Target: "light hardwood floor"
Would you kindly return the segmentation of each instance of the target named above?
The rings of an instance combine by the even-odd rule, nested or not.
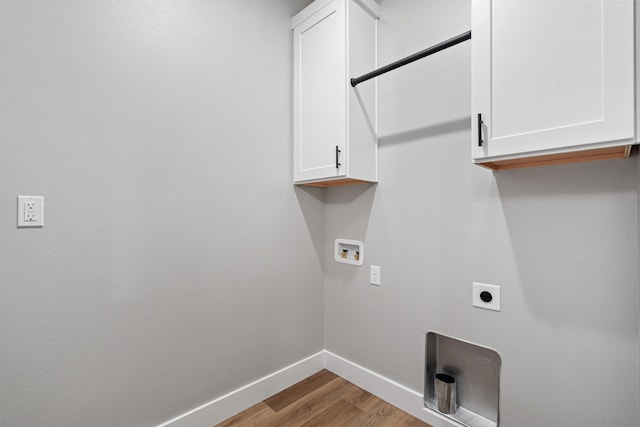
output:
[[[257,426],[262,427],[316,427],[320,426],[345,427],[374,426],[378,427],[403,426],[413,426],[432,427],[427,424],[326,370],[322,370],[317,373],[279,393],[219,424],[213,427]]]

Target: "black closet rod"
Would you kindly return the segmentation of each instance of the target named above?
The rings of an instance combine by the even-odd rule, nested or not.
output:
[[[444,41],[421,51],[380,68],[356,78],[351,78],[351,86],[354,87],[358,84],[388,72],[435,53],[453,46],[467,40],[471,39],[471,30]]]

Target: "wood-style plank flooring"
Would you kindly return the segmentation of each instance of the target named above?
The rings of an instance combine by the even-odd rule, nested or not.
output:
[[[415,426],[432,427],[427,424],[326,370],[322,370],[308,378],[213,427],[247,427],[251,426],[268,427],[317,427],[321,426],[344,427],[355,427],[364,426],[387,427]]]

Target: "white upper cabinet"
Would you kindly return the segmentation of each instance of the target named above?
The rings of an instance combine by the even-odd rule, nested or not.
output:
[[[634,1],[628,0],[472,0],[472,161],[495,170],[509,168],[623,157],[628,156],[630,147],[635,141],[634,78]]]
[[[316,0],[292,19],[294,76],[293,88],[294,118],[294,183],[323,186],[377,181],[377,124],[376,85],[374,81],[364,83],[355,88],[350,86],[350,79],[373,70],[377,65],[376,49],[378,8],[376,3],[370,0]]]

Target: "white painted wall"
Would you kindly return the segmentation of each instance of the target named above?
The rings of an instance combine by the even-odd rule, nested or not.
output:
[[[9,0],[0,5],[0,323],[0,426],[147,426],[158,424],[323,349],[323,214],[322,191],[300,191],[291,187],[291,17],[310,2],[306,0],[255,1],[151,0],[98,1],[64,0],[53,2]],[[16,195],[44,195],[46,228],[16,230]]]
[[[328,189],[325,226],[325,330],[326,349],[420,392],[423,388],[425,332],[431,330],[496,349],[502,354],[501,425],[507,427],[559,426],[616,426],[635,427],[639,426],[638,317],[638,160],[630,159],[493,173],[470,163],[470,43],[465,43],[379,78],[380,128],[379,185]],[[381,0],[379,48],[380,64],[385,64],[469,29],[470,23],[469,0]],[[502,288],[502,313],[471,308],[471,281],[499,284]],[[365,241],[364,268],[332,262],[332,241],[338,237]],[[368,286],[368,265],[381,265],[382,287]]]

